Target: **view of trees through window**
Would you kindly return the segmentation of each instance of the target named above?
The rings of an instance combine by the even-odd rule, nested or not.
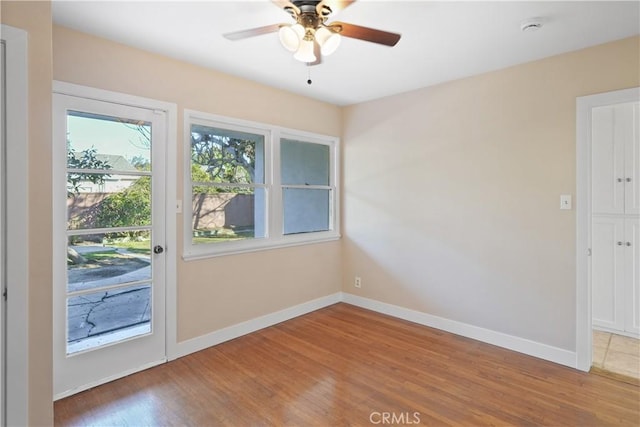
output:
[[[94,208],[92,218],[92,228],[127,227],[151,224],[151,176],[140,176],[130,180],[127,186],[121,191],[108,193],[106,197]],[[98,188],[103,188],[107,179],[111,178],[112,174],[106,172],[114,169],[114,165],[110,164],[110,156],[99,154],[94,146],[80,151],[75,149],[70,141],[67,141],[67,167],[70,171],[67,175],[67,193],[69,198],[75,198],[88,191],[91,184]],[[150,160],[138,154],[126,160],[127,164],[139,171],[149,172],[151,168]],[[123,124],[140,133],[140,142],[146,149],[150,148],[151,140],[150,127],[145,125],[133,125]],[[130,232],[109,233],[110,238],[127,237],[132,238],[146,234],[143,230]]]
[[[209,132],[192,132],[191,139],[193,172],[192,181],[226,183],[236,183],[249,184],[254,182],[256,154],[255,141],[213,134]]]
[[[264,136],[229,131],[200,125],[191,125],[191,166],[193,225],[193,243],[197,244],[262,237],[260,232],[264,215],[264,209],[261,196],[263,189],[260,185],[264,183],[262,160],[264,148]]]
[[[190,142],[185,160],[187,193],[191,190],[191,206],[185,204],[185,233],[191,233],[191,239],[185,239],[185,258],[209,256],[332,239],[338,236],[336,177],[336,138],[302,132],[259,123],[239,121],[229,118],[191,111],[185,119]]]

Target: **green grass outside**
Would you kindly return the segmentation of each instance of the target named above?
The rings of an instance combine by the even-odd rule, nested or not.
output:
[[[128,250],[129,252],[148,255],[151,253],[150,242],[151,241],[146,240],[142,241],[135,241],[113,242],[107,245],[111,246]]]
[[[150,255],[151,251],[150,246],[150,242],[148,241],[119,241],[105,242],[103,250],[91,252],[83,254],[84,257],[90,260],[94,260],[117,257],[117,256],[123,256],[117,253],[117,249],[124,249],[131,253],[146,255]]]
[[[149,240],[135,241],[137,240],[120,241],[117,240],[113,241],[108,241],[104,243],[104,250],[84,254],[83,256],[89,260],[96,261],[122,256],[115,251],[120,248],[132,253],[146,255],[150,255],[151,251]],[[253,229],[241,230],[233,230],[223,229],[222,232],[216,234],[193,236],[193,244],[207,244],[221,242],[242,240],[247,239],[254,238],[254,233]]]
[[[229,241],[243,240],[248,237],[236,236],[209,236],[207,237],[193,237],[193,244],[203,244],[220,242]]]
[[[111,250],[106,250],[97,252],[93,252],[87,253],[83,255],[87,260],[92,261],[100,261],[109,258],[117,257],[119,255],[114,248]]]
[[[254,229],[238,229],[234,230],[222,228],[224,229],[208,230],[198,230],[192,238],[193,244],[204,244],[230,241],[234,241],[254,238]]]

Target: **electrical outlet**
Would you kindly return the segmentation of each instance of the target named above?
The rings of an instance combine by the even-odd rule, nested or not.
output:
[[[361,288],[362,283],[361,281],[361,277],[357,276],[355,278],[354,286],[357,288]]]

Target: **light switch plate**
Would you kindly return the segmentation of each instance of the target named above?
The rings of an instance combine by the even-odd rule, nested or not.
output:
[[[560,209],[563,210],[571,210],[572,208],[572,196],[570,195],[561,195],[560,198]]]

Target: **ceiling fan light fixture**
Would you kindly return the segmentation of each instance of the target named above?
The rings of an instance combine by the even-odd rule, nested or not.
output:
[[[289,51],[294,52],[298,50],[300,45],[301,40],[304,35],[304,28],[299,24],[294,24],[296,25],[284,26],[280,27],[279,31],[279,38],[282,45]]]
[[[320,27],[315,33],[315,38],[321,48],[321,52],[323,56],[328,56],[335,52],[339,46],[341,41],[341,35],[325,27]]]
[[[299,61],[307,63],[311,63],[315,62],[317,58],[314,53],[314,40],[308,40],[302,39],[298,49],[294,55],[294,58]]]
[[[337,21],[332,21],[327,25],[328,18],[334,13],[341,10],[355,2],[355,0],[270,0],[288,13],[295,22],[275,24],[223,34],[225,38],[231,41],[272,33],[278,32],[279,39],[284,48],[293,53],[294,59],[310,65],[319,65],[322,61],[322,57],[330,55],[337,50],[341,42],[342,37],[352,38],[387,46],[395,46],[401,38],[400,34]]]

